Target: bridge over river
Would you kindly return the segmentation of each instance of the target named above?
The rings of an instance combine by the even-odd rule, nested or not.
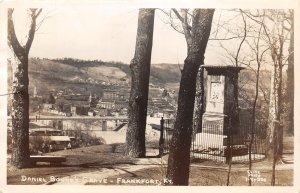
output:
[[[109,116],[103,117],[97,116],[99,117],[85,116],[69,116],[71,117],[63,116],[46,116],[42,115],[44,116],[31,116],[29,117],[30,121],[43,120],[98,120],[107,121],[112,120],[112,121],[116,120],[123,121],[128,121],[128,117],[126,116],[113,117]],[[10,121],[12,120],[12,117],[10,115],[7,119]]]

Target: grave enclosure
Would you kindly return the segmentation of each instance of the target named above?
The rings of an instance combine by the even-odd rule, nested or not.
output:
[[[241,121],[240,118],[238,102],[238,76],[240,71],[244,69],[243,67],[227,66],[222,66],[202,65],[206,72],[205,93],[205,110],[202,119],[202,131],[198,131],[194,134],[191,148],[192,156],[196,158],[216,160],[226,162],[228,162],[231,157],[233,161],[248,161],[249,154],[249,147],[251,122],[251,118],[249,117],[247,122]],[[263,131],[256,129],[256,132],[252,149],[252,159],[255,160],[264,158],[264,146],[265,140],[262,136]],[[167,142],[171,141],[170,130],[165,129],[165,137]],[[165,151],[168,151],[168,144],[165,144]],[[169,123],[172,120],[166,120],[165,123]],[[163,127],[168,128],[168,124]]]

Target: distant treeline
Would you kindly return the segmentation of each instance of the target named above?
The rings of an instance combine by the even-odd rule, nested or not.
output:
[[[181,74],[179,68],[178,70],[178,66],[173,64],[162,63],[160,64],[152,64],[151,68],[150,81],[151,82],[156,84],[175,83],[179,83],[180,81]],[[52,62],[53,61],[69,65],[80,68],[81,67],[90,67],[105,66],[114,67],[118,68],[124,72],[125,72],[128,77],[131,77],[131,71],[129,65],[122,62],[118,62],[112,61],[106,62],[99,60],[85,60],[70,58],[63,58],[59,59],[52,59]]]

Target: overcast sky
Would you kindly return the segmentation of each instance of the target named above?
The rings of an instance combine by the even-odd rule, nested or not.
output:
[[[75,8],[58,8],[47,10],[44,9],[40,19],[48,15],[37,32],[29,55],[36,57],[55,58],[70,57],[82,59],[99,59],[105,61],[120,61],[129,63],[134,54],[135,42],[137,27],[138,13],[138,9],[112,7],[100,8],[90,8],[79,7]],[[186,50],[185,40],[183,35],[176,32],[163,22],[156,16],[155,21],[152,58],[152,62],[169,62],[176,63],[185,56]],[[21,23],[16,15],[15,22]],[[26,13],[21,13],[20,18],[24,15]],[[19,29],[21,29],[22,25],[18,25]]]
[[[41,19],[46,17],[36,34],[30,53],[31,57],[59,58],[68,57],[83,59],[99,59],[105,61],[121,61],[125,63],[129,63],[134,54],[138,15],[138,9],[132,8],[116,7],[111,6],[107,7],[77,7],[73,8],[69,7],[59,7],[51,9],[44,9],[40,18]],[[156,10],[154,30],[154,34],[152,54],[152,63],[183,63],[186,56],[186,44],[184,35],[177,32],[165,23],[166,17],[158,10]],[[19,37],[26,35],[19,32],[28,32],[24,29],[26,12],[16,9],[14,14],[16,29]],[[220,63],[213,48],[209,45],[207,51],[205,63]]]
[[[44,20],[36,34],[30,52],[30,57],[53,58],[62,58],[67,57],[92,60],[113,61],[120,61],[128,64],[134,56],[138,16],[138,7],[127,6],[120,4],[115,4],[102,6],[90,4],[80,4],[77,6],[55,6],[44,8],[37,22]],[[186,56],[187,50],[184,35],[177,32],[165,22],[169,21],[168,17],[156,8],[154,31],[154,35],[152,53],[152,63],[183,63]],[[225,35],[229,37],[238,35],[243,36],[243,24],[241,15],[236,11],[220,9],[216,9],[213,20],[212,32],[210,38],[224,38],[224,34],[228,34],[227,30],[233,31],[236,35]],[[220,45],[220,41],[209,40],[205,56],[205,64],[232,65],[229,59],[229,52],[235,57],[241,39],[231,39],[226,41],[222,41],[223,49]],[[24,7],[17,7],[14,12],[14,21],[17,34],[19,40],[27,40],[26,36],[29,30],[24,26],[28,27],[30,20]],[[249,55],[249,51],[244,43],[239,58]],[[217,24],[223,24],[216,30]],[[252,20],[248,19],[247,24]],[[21,41],[23,45],[26,43]],[[216,31],[218,32],[216,37]]]

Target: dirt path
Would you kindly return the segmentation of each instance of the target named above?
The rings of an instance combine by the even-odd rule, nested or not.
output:
[[[37,167],[24,169],[20,170],[14,169],[8,164],[8,176],[7,178],[8,184],[28,184],[35,185],[39,184],[64,185],[71,185],[98,184],[102,185],[109,184],[111,185],[116,184],[116,180],[122,176],[127,179],[135,179],[146,178],[148,177],[154,179],[160,178],[166,174],[167,162],[168,156],[166,155],[162,158],[158,158],[156,157],[158,150],[154,148],[147,148],[147,158],[134,159],[123,155],[124,147],[119,144],[114,145],[102,145],[55,152],[45,155],[53,155],[64,156],[68,159],[64,165],[57,167],[46,165],[38,165]],[[200,183],[196,180],[200,177],[197,171],[204,175],[206,170],[216,174],[215,180],[218,172],[225,173],[227,172],[228,167],[225,163],[206,160],[207,161],[201,160],[200,161],[191,163],[191,174],[195,174],[195,184]],[[253,170],[264,172],[269,172],[271,169],[271,165],[267,161],[253,162]],[[294,164],[292,163],[282,163],[277,165],[276,170],[285,172],[288,171],[292,177],[293,174]],[[232,164],[232,172],[243,172],[238,174],[246,175],[248,168],[248,163],[242,164]],[[46,179],[46,182],[25,181],[21,181],[22,176],[32,177],[30,178],[39,177]]]
[[[138,165],[133,165],[125,164],[127,165],[123,165],[115,166],[111,168],[102,168],[98,170],[98,168],[96,171],[82,172],[75,174],[70,175],[62,178],[57,178],[58,182],[52,184],[55,185],[84,185],[89,183],[93,183],[96,181],[101,183],[101,182],[105,183],[105,181],[110,182],[108,181],[107,181],[109,177],[116,176],[123,174],[128,174],[134,176],[134,172],[137,171],[144,169],[158,167],[160,166],[158,164]],[[110,181],[111,184],[114,181]]]
[[[138,158],[134,159],[134,162],[129,164],[118,164],[110,165],[106,167],[96,168],[98,167],[89,167],[89,171],[84,172],[77,172],[64,177],[55,179],[56,183],[51,183],[49,184],[58,185],[68,185],[72,184],[79,185],[84,185],[96,181],[102,183],[100,182],[106,183],[103,181],[108,180],[107,178],[123,174],[129,174],[133,176],[135,175],[134,172],[140,170],[149,168],[160,167],[166,167],[166,157],[162,158],[156,158],[157,153],[155,149],[148,149],[147,154],[148,158]]]

